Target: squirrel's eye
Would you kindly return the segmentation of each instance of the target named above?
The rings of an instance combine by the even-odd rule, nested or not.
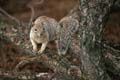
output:
[[[37,29],[33,29],[36,31],[37,31]]]
[[[45,28],[43,28],[43,31],[45,31]]]

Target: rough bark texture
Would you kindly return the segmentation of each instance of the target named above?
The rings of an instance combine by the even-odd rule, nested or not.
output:
[[[114,0],[80,0],[80,13],[81,11],[80,18],[81,18],[80,25],[80,36],[81,36],[80,40],[81,56],[81,64],[82,62],[81,68],[83,73],[86,78],[86,79],[91,80],[111,80],[107,74],[104,69],[105,69],[105,68],[102,62],[101,63],[102,59],[102,46],[98,43],[101,43],[102,34],[101,33],[103,29],[104,24],[105,26],[105,21],[108,16],[109,11],[114,2]]]

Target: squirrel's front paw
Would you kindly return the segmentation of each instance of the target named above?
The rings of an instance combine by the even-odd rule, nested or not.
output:
[[[44,52],[40,50],[39,49],[38,54],[42,54]]]
[[[66,54],[66,51],[60,51],[62,52],[58,51],[58,55],[61,55],[59,56],[64,55]]]
[[[37,52],[37,49],[34,49],[31,51],[36,52]]]

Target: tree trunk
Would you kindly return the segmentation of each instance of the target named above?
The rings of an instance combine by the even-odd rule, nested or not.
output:
[[[102,36],[103,25],[104,27],[105,23],[105,22],[107,18],[110,15],[108,14],[110,9],[114,2],[114,0],[80,0],[80,7],[79,5],[80,11],[80,19],[81,17],[80,25],[80,29],[79,33],[81,37],[80,40],[80,45],[81,51],[80,55],[81,61],[81,69],[86,79],[91,80],[111,80],[107,73],[106,74],[105,68],[102,61],[102,54],[100,53],[103,53],[102,46],[100,45]]]

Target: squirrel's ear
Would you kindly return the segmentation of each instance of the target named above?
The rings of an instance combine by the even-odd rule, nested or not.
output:
[[[34,24],[34,22],[31,22],[32,27]]]
[[[46,23],[42,22],[41,23],[43,27],[43,30],[45,30],[45,24]]]
[[[44,27],[45,23],[45,22],[41,22],[41,23]]]

